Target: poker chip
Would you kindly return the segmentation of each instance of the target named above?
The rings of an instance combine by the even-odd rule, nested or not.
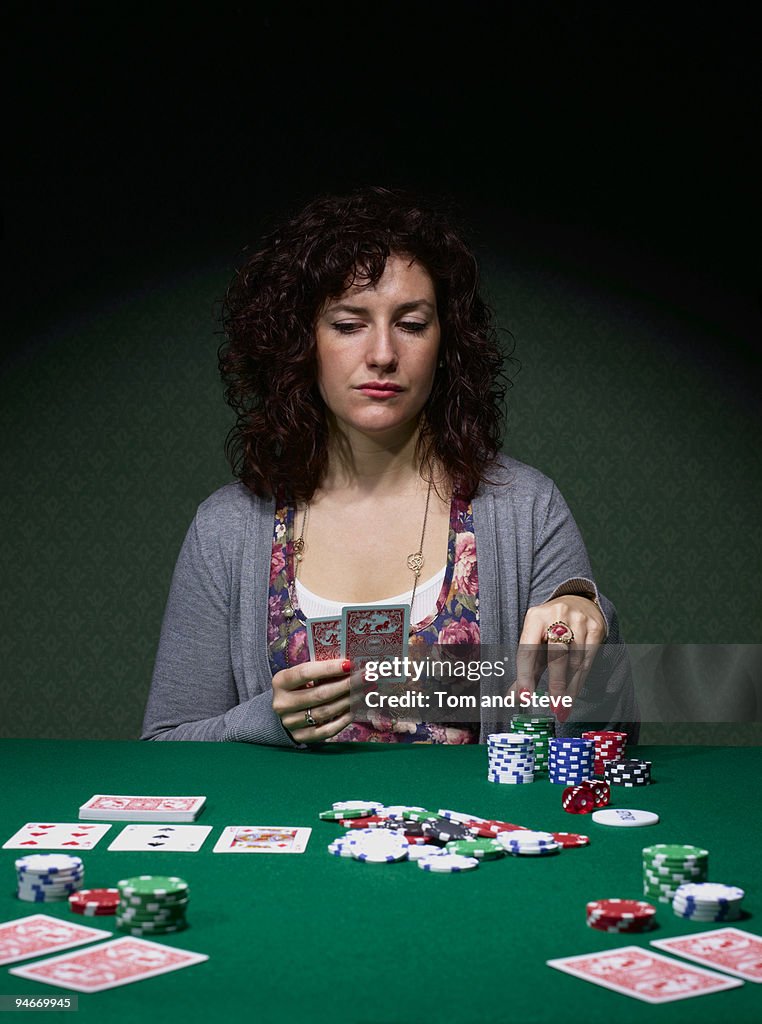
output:
[[[604,775],[606,762],[623,758],[628,738],[627,733],[614,731],[587,731],[582,733],[582,738],[594,741],[594,775]]]
[[[433,855],[441,853],[441,851],[437,851],[437,849],[427,845],[411,845],[406,853],[409,860],[414,861],[430,857]]]
[[[376,814],[384,805],[378,801],[369,801],[354,800],[334,802],[331,807],[335,811],[347,811],[352,812],[344,817],[353,817],[358,810],[361,815],[371,815]]]
[[[691,882],[678,886],[672,901],[673,912],[679,917],[698,922],[721,922],[739,920],[741,916],[741,903],[745,895],[744,890],[739,887],[721,883],[699,882]]]
[[[15,862],[17,877],[17,898],[27,902],[54,902],[66,900],[71,895],[81,889],[84,877],[84,866],[80,857],[66,854],[41,854],[37,853],[18,858]]]
[[[607,782],[611,785],[617,785],[631,788],[639,786],[651,785],[651,770],[652,762],[636,759],[619,758],[607,762],[604,766],[604,774]]]
[[[563,848],[571,848],[589,845],[590,840],[588,836],[580,834],[567,832],[553,832],[551,834],[556,842],[560,844]]]
[[[511,717],[511,728],[517,732],[531,737],[533,741],[535,768],[535,773],[547,774],[548,768],[549,740],[554,737],[555,729],[555,717],[546,715],[538,715],[516,714]]]
[[[469,830],[472,835],[485,838],[491,838],[495,836],[500,832],[506,832],[524,830],[524,826],[496,820],[486,820],[476,825],[470,826]]]
[[[598,824],[620,827],[642,827],[659,823],[659,815],[654,812],[633,809],[617,808],[607,808],[609,809],[593,811],[592,821]]]
[[[120,900],[120,894],[117,888],[100,888],[98,889],[81,889],[68,897],[69,907],[72,912],[86,916],[114,915]]]
[[[526,784],[534,781],[535,757],[534,741],[531,736],[520,733],[495,733],[488,736],[487,744],[488,752],[488,782],[500,784]]]
[[[496,838],[509,854],[523,856],[539,856],[553,854],[561,850],[562,845],[556,841],[552,833],[529,830],[518,830],[511,832],[501,832],[497,834]]]
[[[473,870],[479,867],[479,860],[475,857],[463,856],[458,854],[441,852],[418,860],[418,867],[425,871],[440,873],[458,873]]]
[[[359,828],[366,828],[383,827],[389,823],[389,819],[376,815],[370,816],[359,816],[355,818],[344,818],[336,819],[337,823],[344,827],[356,829]]]
[[[498,859],[505,856],[507,851],[497,839],[474,838],[467,840],[457,840],[448,842],[444,848],[446,852],[457,854],[468,857],[474,857],[480,860],[487,860]]]
[[[462,824],[469,825],[476,823],[480,823],[486,821],[483,818],[462,812],[444,809],[440,809],[437,813],[439,817],[447,818],[447,819],[459,822]]]
[[[409,846],[408,842],[401,833],[384,830],[367,829],[357,831],[347,835],[345,841],[354,859],[369,863],[390,863],[406,859]]]
[[[594,774],[594,744],[592,740],[574,737],[562,738],[557,737],[549,739],[548,772],[550,782],[556,784],[562,784],[567,786],[580,784]]]
[[[652,928],[655,922],[656,908],[650,903],[640,900],[613,898],[588,902],[586,906],[586,920],[589,927],[612,933],[636,933],[646,931]]]
[[[135,936],[168,934],[185,929],[187,925],[186,912],[189,901],[189,886],[185,880],[176,876],[142,875],[120,880],[116,885],[120,898],[115,913],[116,928],[123,933]]]
[[[687,883],[707,882],[709,852],[702,848],[687,844],[655,844],[642,849],[643,867],[643,894],[664,903],[672,903],[680,887]]]

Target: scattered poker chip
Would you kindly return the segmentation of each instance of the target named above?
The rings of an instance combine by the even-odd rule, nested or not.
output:
[[[440,873],[456,873],[468,871],[478,868],[479,862],[478,858],[441,852],[437,854],[418,860],[418,867],[425,871]]]
[[[616,808],[608,808],[604,810],[597,810],[592,813],[592,821],[598,824],[620,827],[642,827],[659,823],[659,815],[654,812],[634,809]]]
[[[410,845],[402,834],[384,830],[360,830],[348,836],[346,842],[354,858],[359,861],[371,863],[389,863],[406,859],[408,850]]]
[[[444,809],[439,809],[437,813],[439,817],[446,818],[450,820],[456,821],[467,826],[476,823],[480,823],[486,821],[483,818],[462,812]]]
[[[70,909],[75,913],[87,916],[111,915],[115,913],[120,900],[119,890],[115,888],[101,888],[99,889],[81,889],[68,897]]]
[[[384,827],[389,821],[389,819],[376,815],[362,817],[362,816],[351,818],[344,818],[336,819],[337,823],[345,827],[354,829],[363,828]]]
[[[444,843],[455,840],[463,840],[469,838],[471,834],[468,828],[464,825],[446,818],[438,818],[433,821],[426,821],[422,823],[423,834],[431,837],[436,841]]]
[[[505,856],[507,851],[497,839],[473,838],[469,840],[456,840],[447,843],[445,847],[446,852],[469,857],[474,857],[480,860],[487,860],[498,859]]]
[[[353,813],[345,815],[348,817],[354,816],[354,812],[358,811],[364,815],[372,815],[378,813],[378,810],[384,806],[380,801],[369,801],[354,800],[350,801],[339,801],[332,804],[333,811],[349,811]]]
[[[588,836],[580,834],[567,832],[553,832],[551,834],[556,842],[560,844],[563,848],[569,848],[580,847],[588,845],[590,841]]]
[[[556,853],[562,849],[562,845],[556,841],[552,833],[528,830],[518,830],[511,832],[502,832],[497,834],[496,839],[503,845],[507,852],[513,855],[525,855],[542,856]]]
[[[407,852],[408,859],[412,861],[430,857],[433,855],[438,855],[436,848],[432,849],[432,847],[428,845],[411,845]]]
[[[333,809],[320,812],[319,815],[320,820],[329,821],[340,822],[348,819],[368,816],[368,809],[353,808],[338,810]]]
[[[330,854],[341,857],[352,858],[352,854],[351,847],[347,844],[337,841],[328,844],[327,850]]]

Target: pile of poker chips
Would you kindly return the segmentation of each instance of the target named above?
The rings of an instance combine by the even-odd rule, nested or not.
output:
[[[610,789],[608,784],[602,780],[592,779],[586,779],[577,785],[567,787],[562,794],[562,805],[565,811],[576,814],[589,813],[608,805],[610,800]]]
[[[588,927],[611,933],[639,933],[651,929],[655,922],[656,908],[646,901],[614,898],[588,902],[586,906],[586,919]]]
[[[643,861],[644,895],[664,903],[672,902],[680,886],[690,883],[706,882],[708,873],[708,850],[691,845],[685,844],[656,844],[642,849]]]
[[[129,935],[148,938],[184,930],[188,926],[185,915],[189,898],[187,881],[175,876],[160,876],[142,875],[121,880],[117,883],[120,899],[116,913],[116,925],[119,930]]]
[[[487,777],[490,782],[504,784],[518,784],[534,782],[535,759],[535,741],[531,735],[520,733],[495,733],[488,736],[488,752],[489,764]]]
[[[557,853],[562,849],[562,843],[558,842],[552,833],[522,829],[509,832],[501,832],[497,834],[497,839],[509,854],[516,856],[545,856]]]
[[[672,904],[673,910],[677,916],[694,921],[703,922],[722,922],[739,920],[741,916],[741,903],[745,895],[744,890],[736,886],[719,883],[704,882],[683,884],[677,888]]]
[[[86,916],[102,916],[115,914],[120,901],[120,891],[116,888],[95,888],[93,889],[81,889],[77,892],[70,895],[68,899],[70,910],[74,913]]]
[[[575,785],[593,776],[594,744],[591,740],[569,737],[571,738],[552,738],[549,742],[549,752],[548,761],[549,779],[551,783],[566,785]]]
[[[515,732],[532,736],[534,743],[535,765],[535,773],[547,773],[548,767],[549,742],[555,733],[555,720],[554,716],[540,715],[516,714],[511,717],[511,727]]]
[[[595,748],[594,773],[603,776],[606,762],[619,759],[624,757],[628,737],[627,733],[614,731],[603,730],[601,731],[587,731],[582,733],[582,738],[592,740]]]
[[[81,888],[84,877],[84,866],[81,857],[65,854],[35,853],[15,860],[17,875],[17,898],[30,902],[53,902],[66,900],[70,895]]]
[[[320,819],[342,825],[348,830],[328,844],[328,852],[334,856],[349,858],[367,863],[394,863],[405,860],[423,862],[436,858],[436,863],[421,868],[428,871],[454,873],[473,870],[483,861],[500,859],[508,854],[539,856],[555,853],[564,848],[579,847],[590,843],[587,836],[566,832],[535,832],[519,825],[445,809],[433,812],[418,806],[384,806],[377,802],[353,801],[336,803],[331,810],[320,813]],[[374,815],[364,813],[372,808]]]
[[[621,758],[606,763],[604,770],[606,781],[611,785],[617,785],[627,787],[645,786],[651,784],[651,768],[652,762],[633,758]]]

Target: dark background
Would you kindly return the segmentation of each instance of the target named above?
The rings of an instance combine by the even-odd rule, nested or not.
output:
[[[216,3],[200,4],[11,4],[6,20],[7,154],[5,162],[2,414],[3,633],[0,735],[134,736],[139,726],[172,565],[197,502],[230,478],[221,449],[230,422],[216,375],[217,305],[242,249],[282,215],[319,193],[371,183],[415,188],[451,199],[482,264],[485,289],[523,364],[512,391],[505,448],[555,478],[582,528],[601,587],[618,605],[626,637],[635,642],[760,642],[760,498],[759,83],[751,4],[726,4],[702,15],[689,5],[577,4],[391,4],[363,6]]]

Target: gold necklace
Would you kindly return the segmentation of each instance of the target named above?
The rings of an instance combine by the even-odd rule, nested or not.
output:
[[[432,477],[429,480],[419,549],[407,556],[406,561],[407,566],[414,575],[414,582],[410,599],[411,615],[418,582],[424,563],[423,548],[427,524],[433,481]],[[309,504],[305,504],[300,535],[294,541],[292,546],[295,559],[293,581],[289,586],[290,602],[284,613],[289,618],[294,617],[295,589],[299,566],[304,556],[305,542],[304,540],[309,510]]]

